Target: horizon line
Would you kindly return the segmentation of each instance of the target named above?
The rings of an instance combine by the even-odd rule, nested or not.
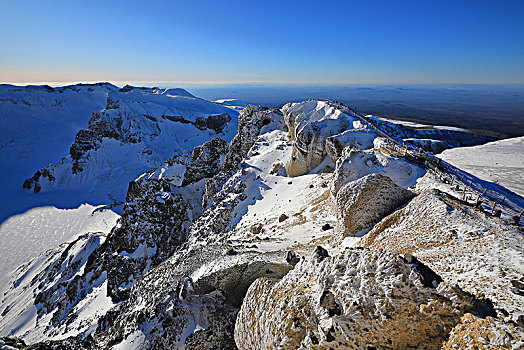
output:
[[[54,87],[82,84],[86,84],[109,83],[118,87],[122,87],[126,85],[150,87],[159,87],[181,85],[191,86],[214,87],[251,86],[267,87],[280,86],[293,86],[302,87],[306,86],[311,87],[315,86],[320,87],[335,87],[358,86],[415,86],[419,85],[428,86],[457,86],[461,85],[472,86],[515,86],[524,85],[524,82],[428,82],[371,82],[367,83],[363,82],[347,82],[343,83],[339,82],[326,83],[312,82],[286,82],[264,81],[203,81],[199,82],[191,81],[116,81],[91,80],[84,81],[35,81],[13,82],[0,82],[0,85],[10,85],[22,87],[27,86],[31,86],[48,85]]]

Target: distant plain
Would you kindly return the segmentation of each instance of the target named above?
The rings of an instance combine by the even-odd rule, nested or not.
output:
[[[339,101],[356,108],[362,114],[372,114],[388,118],[412,121],[433,125],[448,125],[467,129],[479,134],[496,138],[518,137],[524,135],[524,84],[500,85],[468,85],[464,84],[406,85],[363,85],[329,86],[274,85],[254,84],[250,85],[240,84],[238,85],[208,86],[189,85],[183,86],[195,95],[205,99],[238,98],[249,104],[259,104],[274,108],[277,108],[288,102],[296,102],[311,98],[326,98]]]

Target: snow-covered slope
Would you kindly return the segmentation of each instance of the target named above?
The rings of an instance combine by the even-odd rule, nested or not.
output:
[[[482,208],[456,198],[459,194],[426,164],[387,148],[387,139],[366,119],[347,106],[331,101],[315,100],[285,105],[281,110],[249,105],[240,112],[237,132],[229,143],[216,137],[188,152],[173,154],[130,182],[121,219],[106,237],[90,233],[20,268],[0,298],[0,335],[19,336],[29,343],[40,342],[49,347],[90,348],[255,348],[329,348],[370,345],[379,348],[415,346],[437,349],[445,345],[452,348],[461,338],[478,340],[478,325],[487,325],[490,334],[498,334],[493,343],[517,348],[524,332],[519,328],[524,282],[519,279],[524,241],[522,226],[483,212]],[[156,136],[150,139],[151,118],[124,117],[138,125],[121,129],[113,123],[118,116],[110,107],[118,103],[112,99],[88,129],[112,136],[85,143],[77,138],[81,156],[77,168],[90,169],[91,157],[105,147],[105,140],[123,140],[139,136],[144,147],[154,148]],[[456,131],[411,129],[385,121],[377,122],[396,139],[415,138],[447,143],[478,142],[476,137]],[[193,127],[199,121],[186,117],[173,122]],[[126,96],[122,97],[123,111],[135,111]],[[415,257],[402,249],[410,243],[416,244]],[[498,287],[492,288],[481,275],[487,275]],[[394,252],[376,251],[383,245]],[[148,94],[146,105],[155,110]],[[489,240],[494,246],[480,247]],[[132,90],[121,94],[145,93]],[[162,115],[148,115],[158,121]]]
[[[524,197],[524,137],[507,139],[491,142],[483,145],[468,147],[463,147],[446,150],[439,155],[440,158],[458,167],[467,171],[484,180],[497,183]]]
[[[222,99],[216,100],[213,102],[220,104],[237,111],[239,112],[248,105],[240,99],[236,99],[230,98],[232,99]]]
[[[196,98],[187,93],[180,94],[181,89],[173,89],[160,91],[156,89],[136,88],[127,86],[120,90],[108,92],[105,109],[94,113],[89,122],[88,128],[79,131],[70,149],[69,156],[38,171],[24,183],[24,187],[38,192],[47,192],[57,190],[82,190],[87,193],[92,193],[95,199],[108,201],[123,200],[128,182],[172,156],[192,153],[193,148],[218,135],[229,141],[233,137],[237,127],[237,112],[217,104]]]
[[[141,88],[126,86],[122,89],[107,83],[81,84],[62,87],[0,85],[0,162],[2,166],[0,196],[0,285],[2,291],[9,287],[8,280],[17,266],[46,252],[89,232],[102,232],[107,234],[115,224],[122,207],[101,208],[100,204],[123,203],[129,182],[140,174],[177,155],[190,158],[194,148],[218,135],[229,140],[235,135],[238,112],[216,103],[199,99],[182,89]],[[27,178],[25,185],[33,191],[21,188]]]
[[[87,125],[92,113],[103,109],[107,102],[107,94],[111,91],[117,91],[118,87],[105,83],[97,84],[68,86],[54,89],[46,86],[32,86],[24,87],[8,85],[0,85],[0,163],[2,167],[0,174],[0,197],[10,199],[0,201],[0,223],[12,215],[21,213],[37,205],[59,204],[69,207],[76,207],[83,202],[62,198],[37,198],[26,194],[21,187],[25,179],[33,175],[36,170],[60,159],[69,153],[69,148],[74,141],[76,132]]]

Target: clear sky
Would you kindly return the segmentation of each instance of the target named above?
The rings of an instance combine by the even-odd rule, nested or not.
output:
[[[272,83],[311,83],[315,84],[380,83],[524,83],[524,0],[479,0],[473,1],[451,0],[375,1],[371,0],[345,1],[254,1],[203,1],[195,0],[173,1],[52,1],[0,0],[0,83],[107,81],[115,82]]]

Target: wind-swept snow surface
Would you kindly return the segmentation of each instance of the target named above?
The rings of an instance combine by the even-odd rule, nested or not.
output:
[[[85,204],[75,209],[59,209],[50,206],[33,208],[25,213],[10,217],[0,225],[0,292],[5,281],[15,268],[49,249],[53,249],[64,243],[72,240],[82,234],[89,232],[102,232],[107,234],[115,224],[119,216],[110,210],[99,210],[91,205]]]
[[[455,148],[446,150],[439,155],[440,158],[484,180],[497,183],[524,197],[524,137],[517,138],[505,139],[477,146]]]

